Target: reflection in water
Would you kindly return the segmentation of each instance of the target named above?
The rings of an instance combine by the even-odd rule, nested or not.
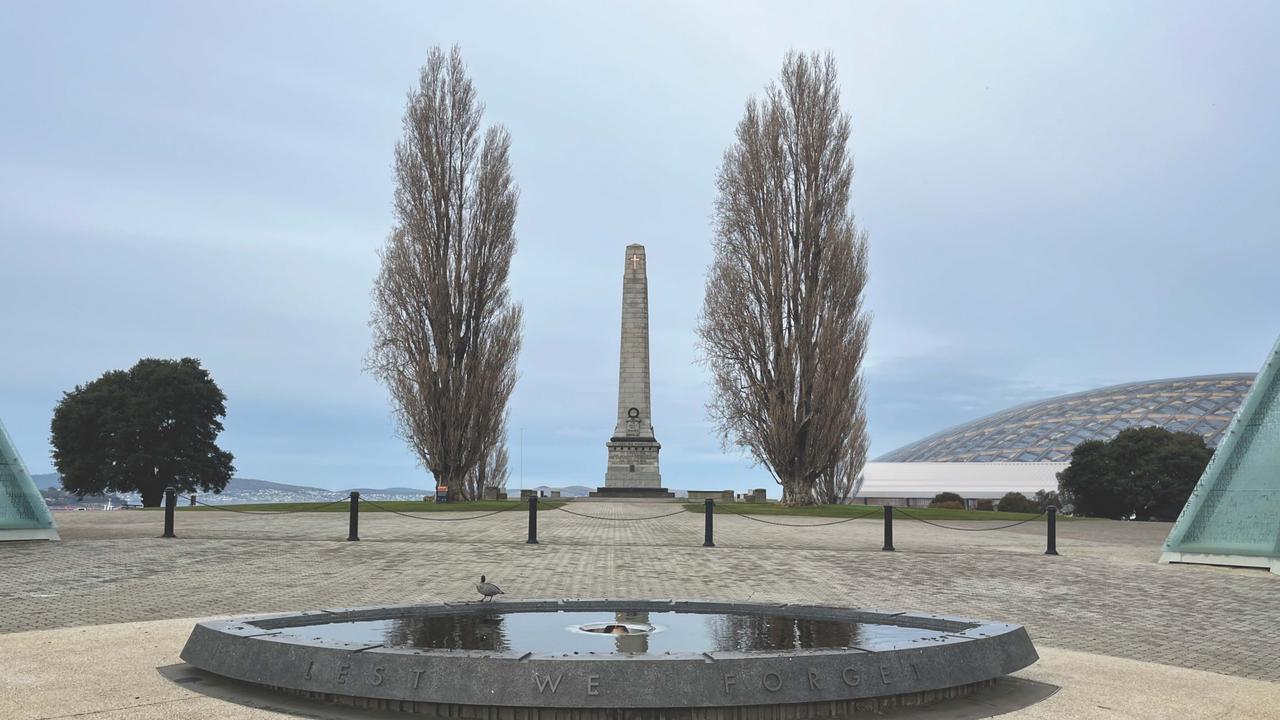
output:
[[[618,653],[642,654],[649,652],[648,634],[623,634],[615,636],[615,648]],[[626,624],[642,624],[646,625],[650,623],[648,612],[617,612],[616,617],[616,622]]]
[[[388,646],[404,646],[437,649],[464,649],[506,651],[511,649],[506,637],[504,625],[505,615],[458,615],[454,616],[411,616],[390,621],[383,638]]]
[[[868,647],[887,641],[916,641],[944,636],[944,631],[904,626],[803,619],[794,616],[665,612],[491,612],[482,613],[416,615],[271,628],[276,632],[307,638],[428,649],[575,654],[649,654],[730,651],[788,651],[825,648]],[[581,625],[616,623],[654,625],[653,633],[619,635],[581,631]]]
[[[711,628],[718,649],[744,651],[761,649],[782,650],[793,650],[829,647],[851,647],[858,645],[861,626],[855,623],[824,620],[811,620],[782,616],[748,615],[726,615],[711,616]]]

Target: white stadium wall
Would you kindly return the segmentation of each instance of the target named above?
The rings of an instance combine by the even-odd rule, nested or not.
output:
[[[966,500],[990,499],[997,500],[1009,492],[1019,492],[1031,499],[1038,490],[1057,491],[1057,474],[1068,466],[1066,462],[870,462],[865,465],[861,487],[851,502],[857,504],[888,504],[910,506],[924,506],[940,492],[954,492]]]

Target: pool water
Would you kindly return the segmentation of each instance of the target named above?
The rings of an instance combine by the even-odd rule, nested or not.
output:
[[[670,612],[493,612],[481,614],[426,614],[378,619],[269,628],[276,633],[302,638],[423,649],[468,650],[546,654],[665,654],[728,651],[748,652],[854,648],[871,649],[891,642],[940,640],[947,632],[907,626],[798,618],[793,616],[751,614]],[[630,626],[653,626],[650,632],[621,634],[586,632],[581,626],[601,623],[624,623]]]

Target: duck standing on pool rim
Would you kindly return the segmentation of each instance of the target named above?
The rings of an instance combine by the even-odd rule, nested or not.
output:
[[[480,582],[475,585],[476,589],[482,596],[481,603],[487,600],[491,600],[497,595],[506,593],[495,584],[486,581],[485,575],[480,576]]]

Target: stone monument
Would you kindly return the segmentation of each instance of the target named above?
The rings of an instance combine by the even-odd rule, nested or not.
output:
[[[659,468],[659,453],[661,446],[656,440],[651,415],[649,336],[646,257],[643,245],[633,244],[626,247],[624,264],[617,419],[612,436],[606,444],[608,451],[608,463],[604,485],[590,495],[597,497],[673,498],[675,494],[663,488]]]
[[[1160,561],[1269,568],[1273,573],[1280,574],[1280,342],[1277,342],[1177,520],[1166,541]]]

